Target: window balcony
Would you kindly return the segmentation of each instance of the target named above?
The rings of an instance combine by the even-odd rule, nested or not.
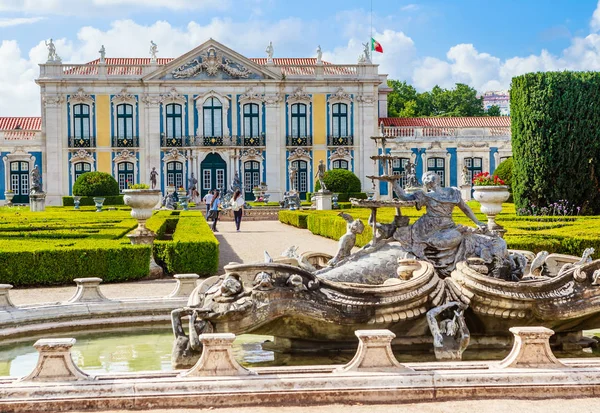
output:
[[[69,148],[95,148],[96,146],[96,142],[95,137],[70,137],[68,142]]]
[[[184,146],[184,142],[186,137],[180,136],[173,137],[169,137],[163,134],[161,134],[161,147],[165,148],[172,147],[182,147]]]
[[[239,141],[239,146],[248,147],[261,147],[265,146],[265,135],[264,133],[258,136],[240,136],[238,137]]]
[[[327,145],[330,146],[353,146],[354,144],[353,140],[353,136],[337,136],[329,135],[327,141]]]
[[[303,147],[312,146],[312,136],[287,136],[286,141],[286,146],[291,147]]]
[[[139,139],[137,136],[121,137],[116,136],[112,137],[112,147],[121,147],[125,148],[130,147],[139,147]]]

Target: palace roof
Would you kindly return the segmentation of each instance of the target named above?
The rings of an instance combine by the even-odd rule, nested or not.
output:
[[[27,131],[41,131],[41,117],[0,117],[0,131],[16,131],[20,130]]]
[[[479,117],[439,117],[417,118],[379,118],[379,125],[383,122],[384,126],[407,127],[440,127],[463,128],[507,127],[510,127],[510,116],[504,116],[492,117],[490,116],[483,116]]]
[[[296,65],[316,65],[317,61],[316,58],[273,58],[273,64],[277,66]],[[111,58],[107,57],[104,62],[108,65],[150,65],[150,58]],[[164,65],[169,63],[175,59],[173,58],[157,58],[157,65]],[[249,60],[261,65],[267,65],[267,58],[249,58]],[[87,63],[88,64],[98,64],[100,59],[96,59]],[[323,61],[324,66],[332,63]]]

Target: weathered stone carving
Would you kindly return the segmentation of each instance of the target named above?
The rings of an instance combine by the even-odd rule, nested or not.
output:
[[[195,76],[203,71],[210,76],[215,76],[219,70],[223,71],[233,78],[248,78],[252,72],[242,65],[238,63],[234,63],[229,59],[223,56],[221,52],[216,49],[211,47],[197,58],[190,61],[173,70],[172,74],[175,79],[181,79],[190,78]]]
[[[364,224],[360,219],[354,220],[351,215],[342,212],[337,215],[345,219],[347,223],[346,232],[340,239],[338,245],[338,250],[333,259],[328,262],[329,266],[335,266],[339,262],[349,256],[356,242],[356,235],[361,234],[364,230]]]
[[[427,319],[431,333],[433,337],[433,342],[436,359],[441,360],[462,360],[462,354],[469,344],[470,336],[464,317],[464,311],[468,306],[458,302],[453,301],[432,309],[427,312]]]

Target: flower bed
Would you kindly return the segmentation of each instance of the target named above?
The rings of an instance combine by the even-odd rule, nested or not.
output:
[[[592,247],[596,249],[596,257],[600,252],[600,216],[575,217],[571,216],[562,217],[558,216],[516,216],[514,204],[503,204],[503,212],[497,216],[497,220],[508,230],[505,236],[509,248],[530,250],[536,252],[544,250],[551,252],[578,255],[582,253],[585,248]],[[337,216],[340,211],[282,211],[279,216],[281,222],[302,228],[306,228],[315,234],[338,240],[346,232],[346,223],[342,218]],[[362,219],[365,224],[365,231],[357,237],[357,246],[363,246],[371,240],[372,234],[372,228],[367,225],[370,210],[363,208],[354,208],[343,211],[357,218]],[[391,222],[395,213],[394,208],[381,208],[378,212],[378,222]],[[474,224],[460,211],[455,209],[453,217],[456,223],[469,226]],[[403,208],[402,213],[410,218],[411,224],[425,212],[409,208]],[[486,217],[480,213],[479,203],[472,201],[468,203],[481,221]]]
[[[151,249],[148,245],[131,245],[126,235],[137,226],[136,220],[131,218],[128,209],[116,211],[106,211],[100,214],[94,213],[94,208],[84,208],[77,212],[70,208],[48,207],[45,213],[30,213],[27,208],[0,208],[0,282],[17,286],[48,285],[71,283],[74,278],[85,277],[101,277],[106,282],[128,281],[143,278],[148,274]],[[172,241],[156,241],[154,255],[165,258],[166,269],[172,273],[196,272],[203,275],[214,274],[218,265],[218,243],[200,212],[194,212],[189,216],[181,216],[176,211],[158,211],[147,221],[161,239],[167,231],[177,227]],[[177,221],[183,218],[187,221],[182,225],[177,225]]]

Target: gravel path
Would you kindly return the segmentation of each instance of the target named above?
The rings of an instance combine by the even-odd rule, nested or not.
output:
[[[244,262],[263,261],[265,249],[273,257],[278,257],[288,246],[297,245],[300,252],[311,251],[325,252],[334,255],[337,249],[337,241],[314,235],[308,231],[283,224],[278,221],[242,221],[241,232],[236,232],[234,222],[218,222],[218,232],[215,234],[220,243],[220,253],[219,274],[223,272],[223,266],[231,262]],[[172,279],[153,280],[101,285],[102,292],[108,298],[166,296],[173,290],[176,282]],[[26,305],[66,301],[73,295],[76,289],[73,283],[73,286],[37,288],[18,288],[11,290],[10,297],[15,305]]]

